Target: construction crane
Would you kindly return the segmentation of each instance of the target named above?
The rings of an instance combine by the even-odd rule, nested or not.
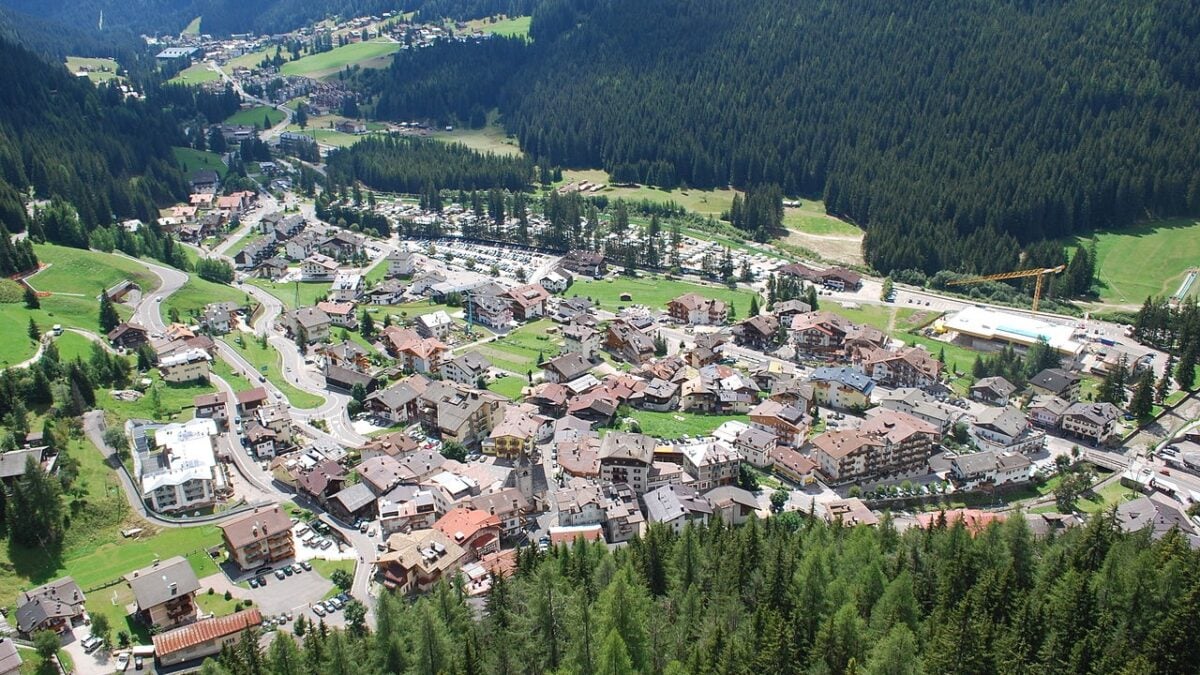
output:
[[[1036,277],[1036,285],[1032,303],[1032,312],[1037,313],[1044,279],[1047,275],[1060,273],[1066,269],[1066,264],[1050,268],[1036,268],[997,274],[974,277],[948,282],[948,286],[966,285],[990,281],[1000,281],[1023,278]]]

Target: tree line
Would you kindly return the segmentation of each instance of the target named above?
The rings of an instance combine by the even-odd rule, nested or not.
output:
[[[532,164],[527,158],[480,153],[460,144],[448,144],[429,139],[403,136],[365,138],[349,148],[336,150],[327,158],[327,171],[331,185],[346,185],[358,181],[376,190],[414,194],[443,189],[486,189],[495,187],[515,191],[527,190],[535,177]]]
[[[1097,0],[1050,3],[899,2],[822,4],[771,0],[644,2],[635,0],[546,0],[534,10],[530,44],[454,44],[406,53],[386,75],[376,74],[377,116],[398,119],[447,113],[468,120],[472,109],[499,106],[504,123],[539,164],[603,168],[620,175],[665,161],[673,168],[668,181],[699,188],[777,184],[787,194],[821,197],[828,211],[866,228],[866,261],[882,273],[911,269],[930,275],[943,268],[982,275],[1012,269],[1022,246],[1156,216],[1200,212],[1200,158],[1188,150],[1200,137],[1200,122],[1193,113],[1200,101],[1200,78],[1189,57],[1200,52],[1200,7],[1182,0],[1140,0],[1115,7]]]
[[[845,528],[793,513],[733,529],[726,526],[688,527],[678,535],[658,526],[618,551],[579,542],[541,554],[528,547],[519,550],[515,577],[495,580],[482,613],[473,609],[461,584],[442,583],[414,603],[386,591],[378,601],[376,629],[370,631],[356,609],[344,631],[304,622],[263,650],[255,639],[244,639],[204,665],[204,675],[387,673],[439,674],[506,673],[670,674],[735,673],[911,675],[921,673],[1192,673],[1200,655],[1200,638],[1192,627],[1200,607],[1200,557],[1177,532],[1154,541],[1147,533],[1121,533],[1112,513],[1099,513],[1085,526],[1042,540],[1032,536],[1024,518],[1016,514],[975,534],[939,515],[928,530],[913,527],[900,534],[887,517],[878,528]]]

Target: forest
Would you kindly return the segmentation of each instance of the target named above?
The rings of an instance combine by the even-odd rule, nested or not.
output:
[[[532,43],[511,52],[495,45],[456,45],[399,58],[385,76],[364,76],[378,96],[377,116],[398,119],[434,114],[469,121],[473,109],[498,105],[508,128],[537,161],[568,167],[602,167],[616,174],[698,187],[779,185],[786,194],[823,198],[828,211],[865,227],[865,258],[883,274],[904,270],[988,273],[1010,269],[1024,245],[1152,217],[1200,212],[1200,158],[1192,150],[1200,140],[1200,5],[1182,0],[1140,0],[1114,4],[1097,0],[978,2],[964,0],[819,3],[784,0],[545,0],[533,11]],[[490,81],[477,86],[475,63],[485,51],[496,60],[485,70]],[[463,69],[471,87],[453,79]]]
[[[1200,615],[1200,557],[1178,533],[1153,541],[1147,533],[1122,534],[1111,514],[1098,514],[1087,525],[1048,539],[1034,539],[1023,517],[1012,517],[975,534],[941,516],[927,531],[912,527],[901,535],[887,518],[879,528],[844,528],[794,513],[734,529],[716,525],[674,533],[657,528],[617,552],[580,542],[542,555],[522,548],[514,578],[495,583],[481,614],[472,610],[460,588],[444,583],[414,603],[386,592],[380,599],[374,632],[352,611],[346,632],[303,623],[291,633],[280,633],[265,650],[247,639],[204,666],[205,675],[404,673],[427,675],[546,673],[614,674],[789,673],[893,675],[979,673],[1193,673],[1200,660],[1200,635],[1193,628]]]
[[[374,190],[415,194],[445,189],[468,190],[499,188],[516,191],[527,190],[535,177],[532,162],[524,158],[480,153],[460,144],[447,144],[434,140],[415,137],[366,138],[349,148],[333,151],[326,160],[330,184],[346,185],[358,180]]]
[[[153,101],[127,100],[115,86],[95,87],[84,78],[74,78],[60,66],[49,64],[22,48],[0,40],[0,61],[6,65],[0,73],[0,218],[12,233],[24,231],[29,223],[18,194],[31,188],[39,198],[61,198],[74,206],[85,229],[127,218],[138,218],[147,223],[158,217],[158,205],[186,196],[186,184],[172,154],[171,145],[185,144],[176,119]]]

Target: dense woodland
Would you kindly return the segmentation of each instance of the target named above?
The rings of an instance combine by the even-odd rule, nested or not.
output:
[[[366,138],[349,148],[334,151],[326,160],[330,183],[345,185],[357,180],[374,189],[415,194],[444,189],[477,189],[500,188],[518,191],[528,189],[534,178],[534,166],[527,158],[480,153],[460,144],[444,144],[438,141],[413,137]]]
[[[842,529],[790,515],[738,528],[689,529],[677,536],[658,529],[619,552],[581,544],[543,556],[523,550],[516,577],[495,586],[480,618],[455,588],[444,584],[414,604],[386,593],[379,603],[375,632],[352,618],[347,633],[305,624],[297,641],[284,632],[264,651],[247,640],[204,667],[207,675],[414,673],[422,675],[488,673],[694,673],[863,673],[873,675],[985,673],[1193,673],[1200,660],[1200,558],[1179,535],[1152,542],[1146,534],[1120,534],[1109,514],[1098,515],[1087,526],[1047,541],[1035,540],[1019,516],[974,536],[958,525],[897,533],[887,521],[879,528]]]
[[[601,166],[619,175],[699,187],[780,185],[786,193],[823,197],[829,211],[866,227],[866,260],[883,273],[906,269],[987,273],[1013,268],[1021,245],[1145,218],[1200,211],[1200,157],[1190,150],[1200,142],[1200,5],[1182,0],[1030,2],[793,2],[789,0],[546,0],[534,12],[531,44],[516,55],[495,46],[451,45],[398,59],[386,81],[370,80],[380,91],[377,115],[402,119],[423,114],[451,115],[466,123],[475,109],[498,103],[508,127],[532,156],[562,166]],[[494,83],[452,81],[462,64],[475,62],[486,49],[493,59],[487,77],[512,73],[499,93]],[[428,91],[431,84],[446,80],[444,102]]]

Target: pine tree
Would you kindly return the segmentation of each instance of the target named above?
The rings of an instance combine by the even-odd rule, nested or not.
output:
[[[113,304],[106,291],[102,291],[100,295],[99,308],[99,325],[103,334],[109,333],[120,323],[120,319]]]
[[[1175,369],[1175,380],[1179,388],[1182,390],[1190,391],[1195,383],[1195,371],[1197,363],[1197,341],[1193,340],[1183,352],[1179,361]]]
[[[32,317],[30,317],[27,331],[30,338],[35,341],[39,340],[41,336],[40,330],[36,323]]]
[[[1147,367],[1139,376],[1128,411],[1138,419],[1143,421],[1151,417],[1153,408],[1155,383],[1152,370]]]
[[[1155,391],[1155,400],[1160,404],[1164,402],[1169,393],[1171,384],[1171,377],[1174,366],[1174,355],[1168,354],[1163,373],[1157,383]]]
[[[760,315],[760,309],[758,301],[758,297],[756,293],[751,299],[749,308],[748,317],[752,317]]]
[[[23,299],[26,308],[31,310],[40,308],[40,302],[35,292],[29,287],[25,285]]]

